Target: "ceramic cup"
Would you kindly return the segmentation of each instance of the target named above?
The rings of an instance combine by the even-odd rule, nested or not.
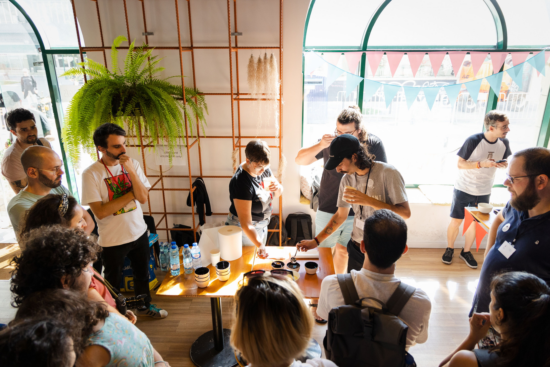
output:
[[[205,288],[207,287],[210,280],[210,271],[208,268],[204,267],[200,267],[200,268],[195,269],[195,283],[196,281],[198,287],[201,288]]]
[[[288,270],[297,271],[299,271],[300,265],[297,261],[296,263],[289,262],[288,261],[287,265],[286,265]]]
[[[211,260],[211,264],[214,266],[216,266],[217,263],[220,262],[220,250],[216,249],[210,251]]]
[[[305,269],[306,273],[311,275],[316,274],[316,273],[318,269],[318,264],[315,262],[306,262],[305,265]]]
[[[227,281],[229,278],[231,273],[230,268],[230,263],[226,261],[221,261],[216,264],[216,272],[219,280],[222,281]]]
[[[284,269],[285,264],[284,263],[283,261],[273,261],[271,265],[272,267],[272,269]]]

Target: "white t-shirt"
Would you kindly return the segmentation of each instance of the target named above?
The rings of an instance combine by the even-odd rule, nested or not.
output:
[[[9,182],[13,182],[21,180],[28,178],[27,177],[22,165],[21,160],[21,156],[25,149],[21,145],[16,139],[13,144],[5,150],[1,166],[2,174]],[[39,139],[43,146],[51,149],[51,145],[47,140],[43,138],[39,138]]]
[[[409,328],[407,334],[407,339],[406,343],[407,349],[417,343],[421,344],[427,341],[429,320],[431,311],[431,301],[425,292],[421,288],[417,288],[398,316]],[[397,288],[399,284],[400,280],[393,275],[376,273],[362,268],[360,271],[352,270],[351,275],[360,298],[371,297],[375,298],[385,303]],[[324,278],[321,287],[320,297],[318,303],[317,314],[323,319],[328,320],[328,316],[331,309],[340,306],[345,305],[344,298],[339,285],[336,274]],[[363,300],[363,306],[381,307],[378,302],[370,300]]]
[[[315,358],[313,359],[308,360],[307,359],[305,363],[303,363],[299,361],[295,361],[288,367],[338,367],[335,363],[329,360],[320,358]],[[246,367],[253,367],[255,366],[249,365]]]
[[[82,204],[87,205],[94,202],[100,202],[105,203],[122,196],[131,191],[132,185],[129,175],[125,169],[123,174],[121,164],[114,166],[106,166],[111,172],[111,175],[101,161],[96,161],[83,172],[82,179]],[[103,247],[110,247],[125,244],[136,240],[147,230],[147,226],[143,218],[143,212],[139,203],[137,200],[133,200],[124,207],[115,213],[114,213],[102,219],[95,218],[98,226],[99,240],[99,245]],[[144,174],[138,162],[132,159],[137,175],[146,188],[152,187]],[[112,174],[115,179],[113,183]]]

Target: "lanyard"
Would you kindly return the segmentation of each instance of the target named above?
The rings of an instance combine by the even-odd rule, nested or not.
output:
[[[105,164],[101,158],[101,162],[104,166],[110,175],[112,179],[112,180],[117,186],[120,190],[122,194],[123,191],[122,188],[120,186],[109,169]],[[123,165],[121,163],[121,168],[123,173],[128,179],[131,183],[131,181],[124,169]]]
[[[369,169],[368,175],[367,178],[365,191],[365,195],[367,195],[368,189],[368,185],[370,177],[370,175],[373,169],[374,165],[372,165]],[[364,206],[360,205],[360,219],[363,220],[363,207]]]

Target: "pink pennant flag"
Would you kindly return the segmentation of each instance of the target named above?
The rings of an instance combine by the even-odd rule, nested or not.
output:
[[[384,52],[378,51],[374,51],[370,52],[367,52],[367,56],[368,62],[373,76],[374,75],[375,75],[378,68],[381,60],[384,54]]]
[[[355,73],[357,71],[357,67],[361,59],[362,53],[363,52],[346,52],[345,55],[348,65],[349,70],[351,73]]]
[[[400,63],[403,56],[403,52],[386,52],[386,56],[387,56],[390,69],[392,76],[393,77]]]
[[[514,66],[516,66],[524,62],[525,62],[526,59],[530,52],[513,52],[511,53],[512,57],[512,61]]]
[[[341,53],[336,53],[332,52],[328,53],[324,53],[324,59],[329,63],[335,66],[337,66],[338,63],[341,56]]]
[[[493,67],[493,74],[498,73],[502,67],[508,55],[508,52],[491,52],[490,54],[491,60]]]
[[[474,77],[476,76],[480,68],[487,56],[487,52],[470,52],[470,55],[473,68],[473,73]]]
[[[413,76],[416,76],[416,74],[424,58],[425,54],[425,52],[409,52],[407,53],[410,64],[412,70]]]
[[[439,70],[444,59],[446,55],[445,51],[441,52],[430,52],[429,55],[430,60],[432,67],[434,75],[435,76],[437,76]]]
[[[459,51],[454,51],[452,52],[448,52],[450,57],[455,76],[458,76],[459,71],[463,63],[464,57],[466,53],[467,52]]]

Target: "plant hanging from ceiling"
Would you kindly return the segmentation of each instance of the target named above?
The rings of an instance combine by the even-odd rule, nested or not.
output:
[[[183,101],[184,95],[182,86],[174,85],[158,77],[158,73],[165,69],[157,64],[162,60],[152,54],[153,49],[147,49],[146,45],[135,49],[133,41],[129,47],[122,72],[118,66],[118,46],[127,39],[122,35],[114,40],[112,47],[112,71],[89,58],[78,67],[69,70],[61,76],[87,75],[88,80],[73,97],[68,109],[62,133],[63,142],[73,162],[78,162],[81,149],[89,153],[95,152],[92,136],[97,127],[108,122],[115,123],[127,129],[130,136],[136,136],[139,145],[143,144],[142,138],[148,138],[147,143],[154,146],[167,144],[170,158],[172,158],[178,145],[185,143],[179,138],[184,135],[186,117],[191,135],[193,135],[193,118],[197,119],[204,134],[205,115],[208,111],[204,98],[197,89],[185,87],[185,105]]]

